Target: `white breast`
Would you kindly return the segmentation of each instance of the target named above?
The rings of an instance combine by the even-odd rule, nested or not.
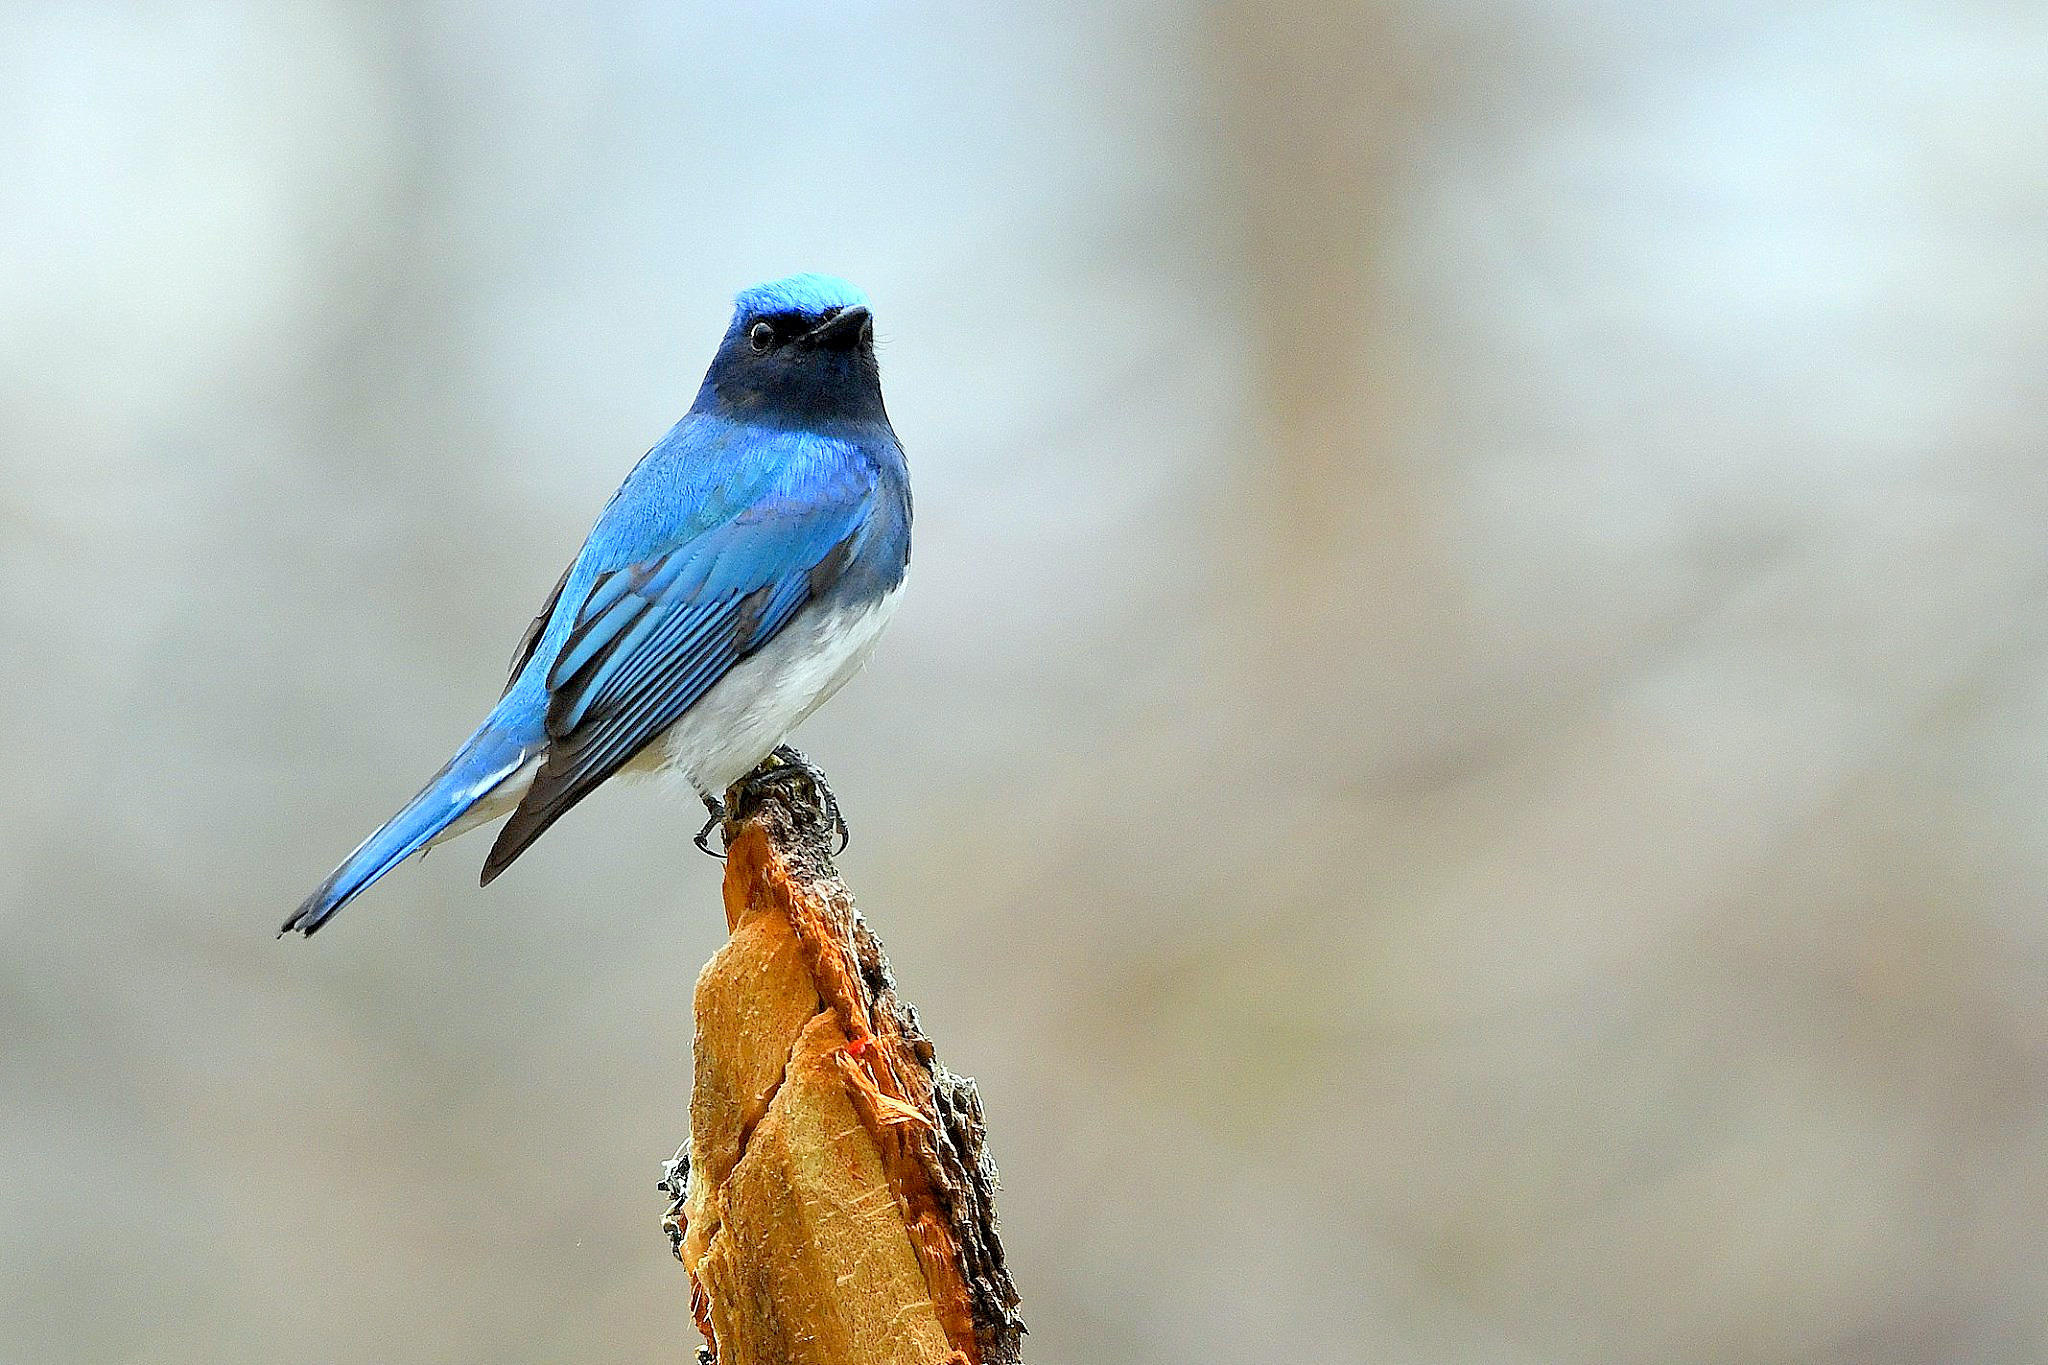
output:
[[[673,770],[686,778],[698,793],[716,796],[762,761],[797,725],[834,694],[867,661],[895,605],[899,589],[865,606],[830,608],[813,603],[768,643],[732,669],[629,766],[629,771]]]

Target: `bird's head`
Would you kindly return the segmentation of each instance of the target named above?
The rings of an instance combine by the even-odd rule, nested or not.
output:
[[[732,321],[707,374],[696,407],[757,419],[789,422],[884,419],[871,313],[865,295],[847,282],[824,275],[800,274],[745,290],[737,297]]]

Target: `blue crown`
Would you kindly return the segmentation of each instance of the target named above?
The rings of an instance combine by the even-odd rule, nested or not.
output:
[[[785,313],[816,316],[832,310],[869,305],[868,299],[858,288],[843,280],[828,275],[803,273],[755,286],[740,293],[735,300],[736,316]]]

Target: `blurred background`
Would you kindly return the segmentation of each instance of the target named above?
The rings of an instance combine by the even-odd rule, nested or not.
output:
[[[833,777],[856,833],[843,867],[947,1060],[982,1085],[1033,1362],[2026,1362],[2048,1348],[2048,10],[2015,1],[1724,4],[1554,0],[892,6],[11,0],[0,19],[0,665],[9,718],[0,845],[0,1360],[119,1362],[688,1360],[695,1340],[653,1182],[685,1131],[692,979],[722,938],[716,865],[688,848],[699,811],[607,786],[485,894],[476,836],[396,873],[311,944],[271,938],[303,893],[438,766],[496,696],[510,650],[612,487],[688,403],[738,287],[798,268],[847,274],[876,300],[889,404],[912,460],[920,514],[910,592],[871,668],[798,736]]]

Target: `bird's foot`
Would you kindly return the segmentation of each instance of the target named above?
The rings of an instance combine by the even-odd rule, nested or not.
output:
[[[834,856],[845,851],[850,842],[850,832],[840,807],[821,770],[790,745],[779,745],[770,757],[798,773],[812,785],[818,801],[825,813],[828,827],[838,840],[838,847],[833,850]]]
[[[780,745],[737,785],[743,789],[759,784],[795,780],[810,788],[809,796],[824,814],[828,830],[837,838],[837,847],[832,851],[834,856],[844,851],[850,841],[848,826],[838,803],[821,771],[792,746]]]
[[[682,1246],[687,1230],[686,1208],[690,1167],[689,1150],[690,1142],[686,1139],[673,1158],[662,1164],[662,1178],[657,1185],[657,1190],[672,1197],[663,1217],[663,1228],[671,1240],[672,1250],[678,1260],[683,1260]]]
[[[726,817],[726,809],[719,799],[711,796],[701,796],[709,815],[707,821],[694,838],[693,842],[703,853],[722,860],[724,856],[710,846],[709,839],[713,832],[721,827]]]

